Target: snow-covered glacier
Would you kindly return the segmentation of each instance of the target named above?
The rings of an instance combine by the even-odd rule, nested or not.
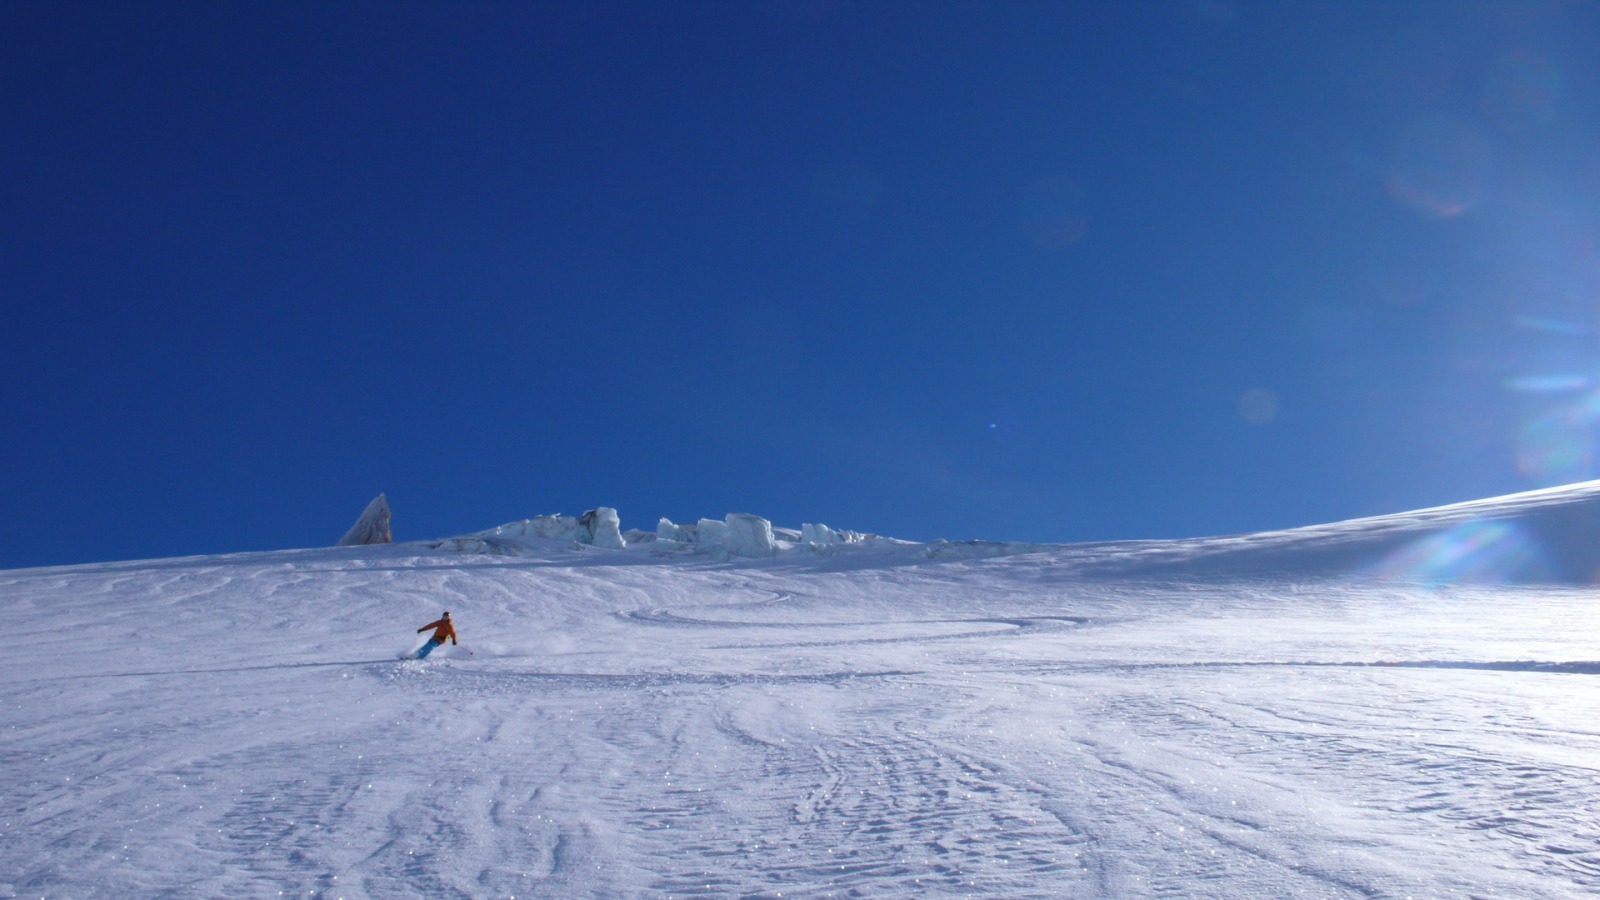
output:
[[[0,897],[671,897],[988,896],[1021,897],[1575,897],[1600,891],[1600,680],[1600,482],[1436,509],[1272,533],[1186,540],[1063,545],[960,541],[914,543],[805,523],[793,530],[745,513],[624,533],[616,510],[542,517],[441,540],[0,572],[0,602],[11,637],[0,724]],[[462,641],[415,662],[416,628],[450,609]]]

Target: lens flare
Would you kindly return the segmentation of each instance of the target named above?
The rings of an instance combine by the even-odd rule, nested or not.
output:
[[[1540,576],[1552,570],[1549,561],[1539,546],[1515,523],[1497,520],[1472,520],[1444,532],[1423,538],[1392,554],[1375,566],[1371,573],[1380,577],[1431,584],[1474,583],[1502,583],[1515,579]]]
[[[1532,375],[1509,378],[1504,384],[1509,390],[1520,393],[1543,394],[1570,393],[1588,388],[1593,385],[1593,379],[1579,375]]]
[[[1395,161],[1386,183],[1389,193],[1414,211],[1430,218],[1445,219],[1460,215],[1476,205],[1481,198],[1488,177],[1491,159],[1489,143],[1477,130],[1453,117],[1441,114],[1423,118],[1406,130],[1397,145]]]
[[[1546,317],[1519,315],[1513,318],[1514,324],[1521,330],[1564,336],[1582,337],[1592,333],[1592,329],[1585,324]]]
[[[1549,316],[1517,315],[1512,322],[1527,341],[1529,357],[1523,362],[1524,372],[1504,379],[1503,386],[1518,398],[1517,403],[1524,411],[1524,422],[1515,435],[1514,460],[1518,470],[1540,486],[1551,486],[1596,478],[1596,442],[1600,435],[1600,377],[1592,349],[1593,329],[1583,322]]]
[[[1544,59],[1522,50],[1500,58],[1491,67],[1486,77],[1481,105],[1487,118],[1507,132],[1518,133],[1527,132],[1548,124],[1555,119],[1562,89],[1562,79],[1557,70]]]
[[[1592,430],[1585,418],[1573,410],[1541,418],[1525,424],[1518,435],[1516,455],[1519,470],[1547,486],[1587,480],[1593,476],[1594,452]]]

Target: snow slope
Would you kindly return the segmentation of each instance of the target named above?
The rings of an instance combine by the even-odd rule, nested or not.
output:
[[[530,538],[509,555],[383,545],[0,572],[0,603],[10,631],[0,726],[0,897],[613,897],[617,896],[1572,897],[1600,891],[1600,612],[1590,574],[1600,569],[1600,485],[1588,484],[1418,513],[1229,539],[1040,547],[988,544],[817,546],[779,539],[776,556],[748,560],[640,545],[619,550]],[[423,662],[399,660],[442,609],[451,609],[464,640]]]

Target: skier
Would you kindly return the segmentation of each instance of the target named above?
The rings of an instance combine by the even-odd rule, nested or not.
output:
[[[417,659],[424,659],[436,648],[442,645],[448,637],[453,645],[458,644],[450,613],[446,610],[440,619],[423,626],[417,630],[417,634],[432,628],[436,630],[431,637],[417,652]]]

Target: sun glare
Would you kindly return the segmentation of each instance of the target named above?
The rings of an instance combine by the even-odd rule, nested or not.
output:
[[[1537,542],[1515,523],[1496,520],[1472,520],[1442,533],[1423,538],[1392,554],[1376,566],[1372,574],[1391,579],[1431,584],[1472,583],[1502,583],[1547,570],[1550,564]]]

